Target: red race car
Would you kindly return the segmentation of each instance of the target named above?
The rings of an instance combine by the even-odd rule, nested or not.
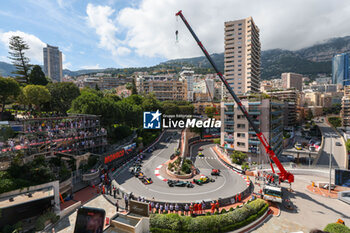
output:
[[[214,175],[219,176],[221,171],[219,170],[221,169],[212,169],[211,175]]]

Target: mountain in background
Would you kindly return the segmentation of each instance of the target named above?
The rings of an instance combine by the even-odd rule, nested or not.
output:
[[[350,36],[345,36],[347,37],[334,38],[318,44],[298,50],[293,51],[278,49],[267,50],[261,52],[261,79],[266,80],[266,79],[279,78],[282,72],[294,72],[306,75],[311,77],[315,77],[319,74],[324,74],[331,75],[332,69],[332,63],[331,65],[332,58],[335,54],[344,53],[350,53]],[[204,68],[212,68],[208,61],[204,56],[198,57],[183,59],[176,59],[161,63],[163,64],[172,65],[170,64],[179,65],[184,65],[189,64]],[[224,72],[224,56],[223,52],[218,54],[213,54],[212,58],[215,62],[220,70]]]
[[[267,50],[261,52],[261,79],[266,80],[266,79],[279,78],[282,72],[296,72],[313,78],[320,74],[331,75],[332,69],[331,61],[333,56],[340,53],[350,53],[350,36],[334,38],[318,44],[298,50],[293,51],[278,49]],[[111,73],[115,75],[130,75],[134,72],[144,72],[144,71],[156,73],[178,72],[182,66],[191,66],[198,73],[212,73],[214,72],[207,59],[203,56],[190,58],[170,60],[151,67],[129,68],[123,68],[91,69],[72,71],[65,69],[63,71],[63,75],[75,76],[92,73],[104,72]],[[11,72],[15,69],[12,65],[4,62],[0,62],[0,75],[5,76],[12,76]],[[223,72],[224,70],[224,53],[216,53],[211,55],[218,67]]]

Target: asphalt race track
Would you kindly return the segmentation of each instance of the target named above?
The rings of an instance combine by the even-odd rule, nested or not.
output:
[[[242,191],[246,188],[246,182],[237,174],[227,168],[219,161],[214,153],[210,148],[214,144],[203,143],[199,143],[192,146],[192,155],[191,159],[202,174],[217,179],[212,183],[206,183],[201,186],[194,184],[194,188],[180,187],[169,187],[166,182],[159,179],[155,174],[155,169],[160,165],[164,163],[170,159],[170,155],[172,155],[177,147],[180,137],[180,131],[167,131],[156,145],[157,149],[150,153],[146,153],[146,157],[143,161],[142,166],[142,170],[147,177],[151,177],[153,181],[153,184],[146,185],[142,184],[140,180],[132,175],[127,167],[115,179],[119,185],[128,192],[133,192],[133,195],[145,197],[146,199],[150,199],[154,198],[159,201],[190,202],[205,200],[214,200],[232,196]],[[221,175],[216,178],[210,174],[213,168],[221,170]],[[204,158],[197,157],[198,149],[201,145],[203,149]],[[165,140],[172,135],[172,139],[168,142]]]

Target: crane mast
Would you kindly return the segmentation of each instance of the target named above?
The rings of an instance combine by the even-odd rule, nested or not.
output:
[[[266,138],[254,122],[243,105],[241,101],[229,85],[227,81],[222,74],[218,69],[216,65],[207,51],[183,15],[181,10],[174,15],[179,16],[180,17],[194,38],[204,54],[225,86],[228,91],[231,95],[248,122],[255,132],[257,137],[264,147],[269,157],[276,165],[280,172],[278,173],[279,179],[283,181],[285,180],[290,183],[294,182],[294,175],[286,170],[280,162],[269,144]],[[274,168],[271,161],[270,163],[271,168],[274,174],[275,172]]]

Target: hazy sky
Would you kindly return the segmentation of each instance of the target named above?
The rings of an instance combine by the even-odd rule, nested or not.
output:
[[[30,58],[32,63],[42,64],[42,48],[47,43],[55,46],[59,46],[64,55],[64,67],[73,70],[88,68],[131,67],[150,66],[169,59],[198,56],[202,55],[200,50],[180,19],[176,20],[175,13],[179,10],[183,10],[184,15],[210,53],[223,52],[224,48],[224,22],[252,16],[255,22],[260,29],[260,36],[263,50],[277,48],[294,50],[320,42],[329,38],[350,35],[350,0],[195,0],[14,0],[8,1],[0,0],[0,61],[8,61],[8,38],[15,34],[24,37],[32,49],[27,54]],[[179,30],[179,43],[175,42],[175,30]]]

